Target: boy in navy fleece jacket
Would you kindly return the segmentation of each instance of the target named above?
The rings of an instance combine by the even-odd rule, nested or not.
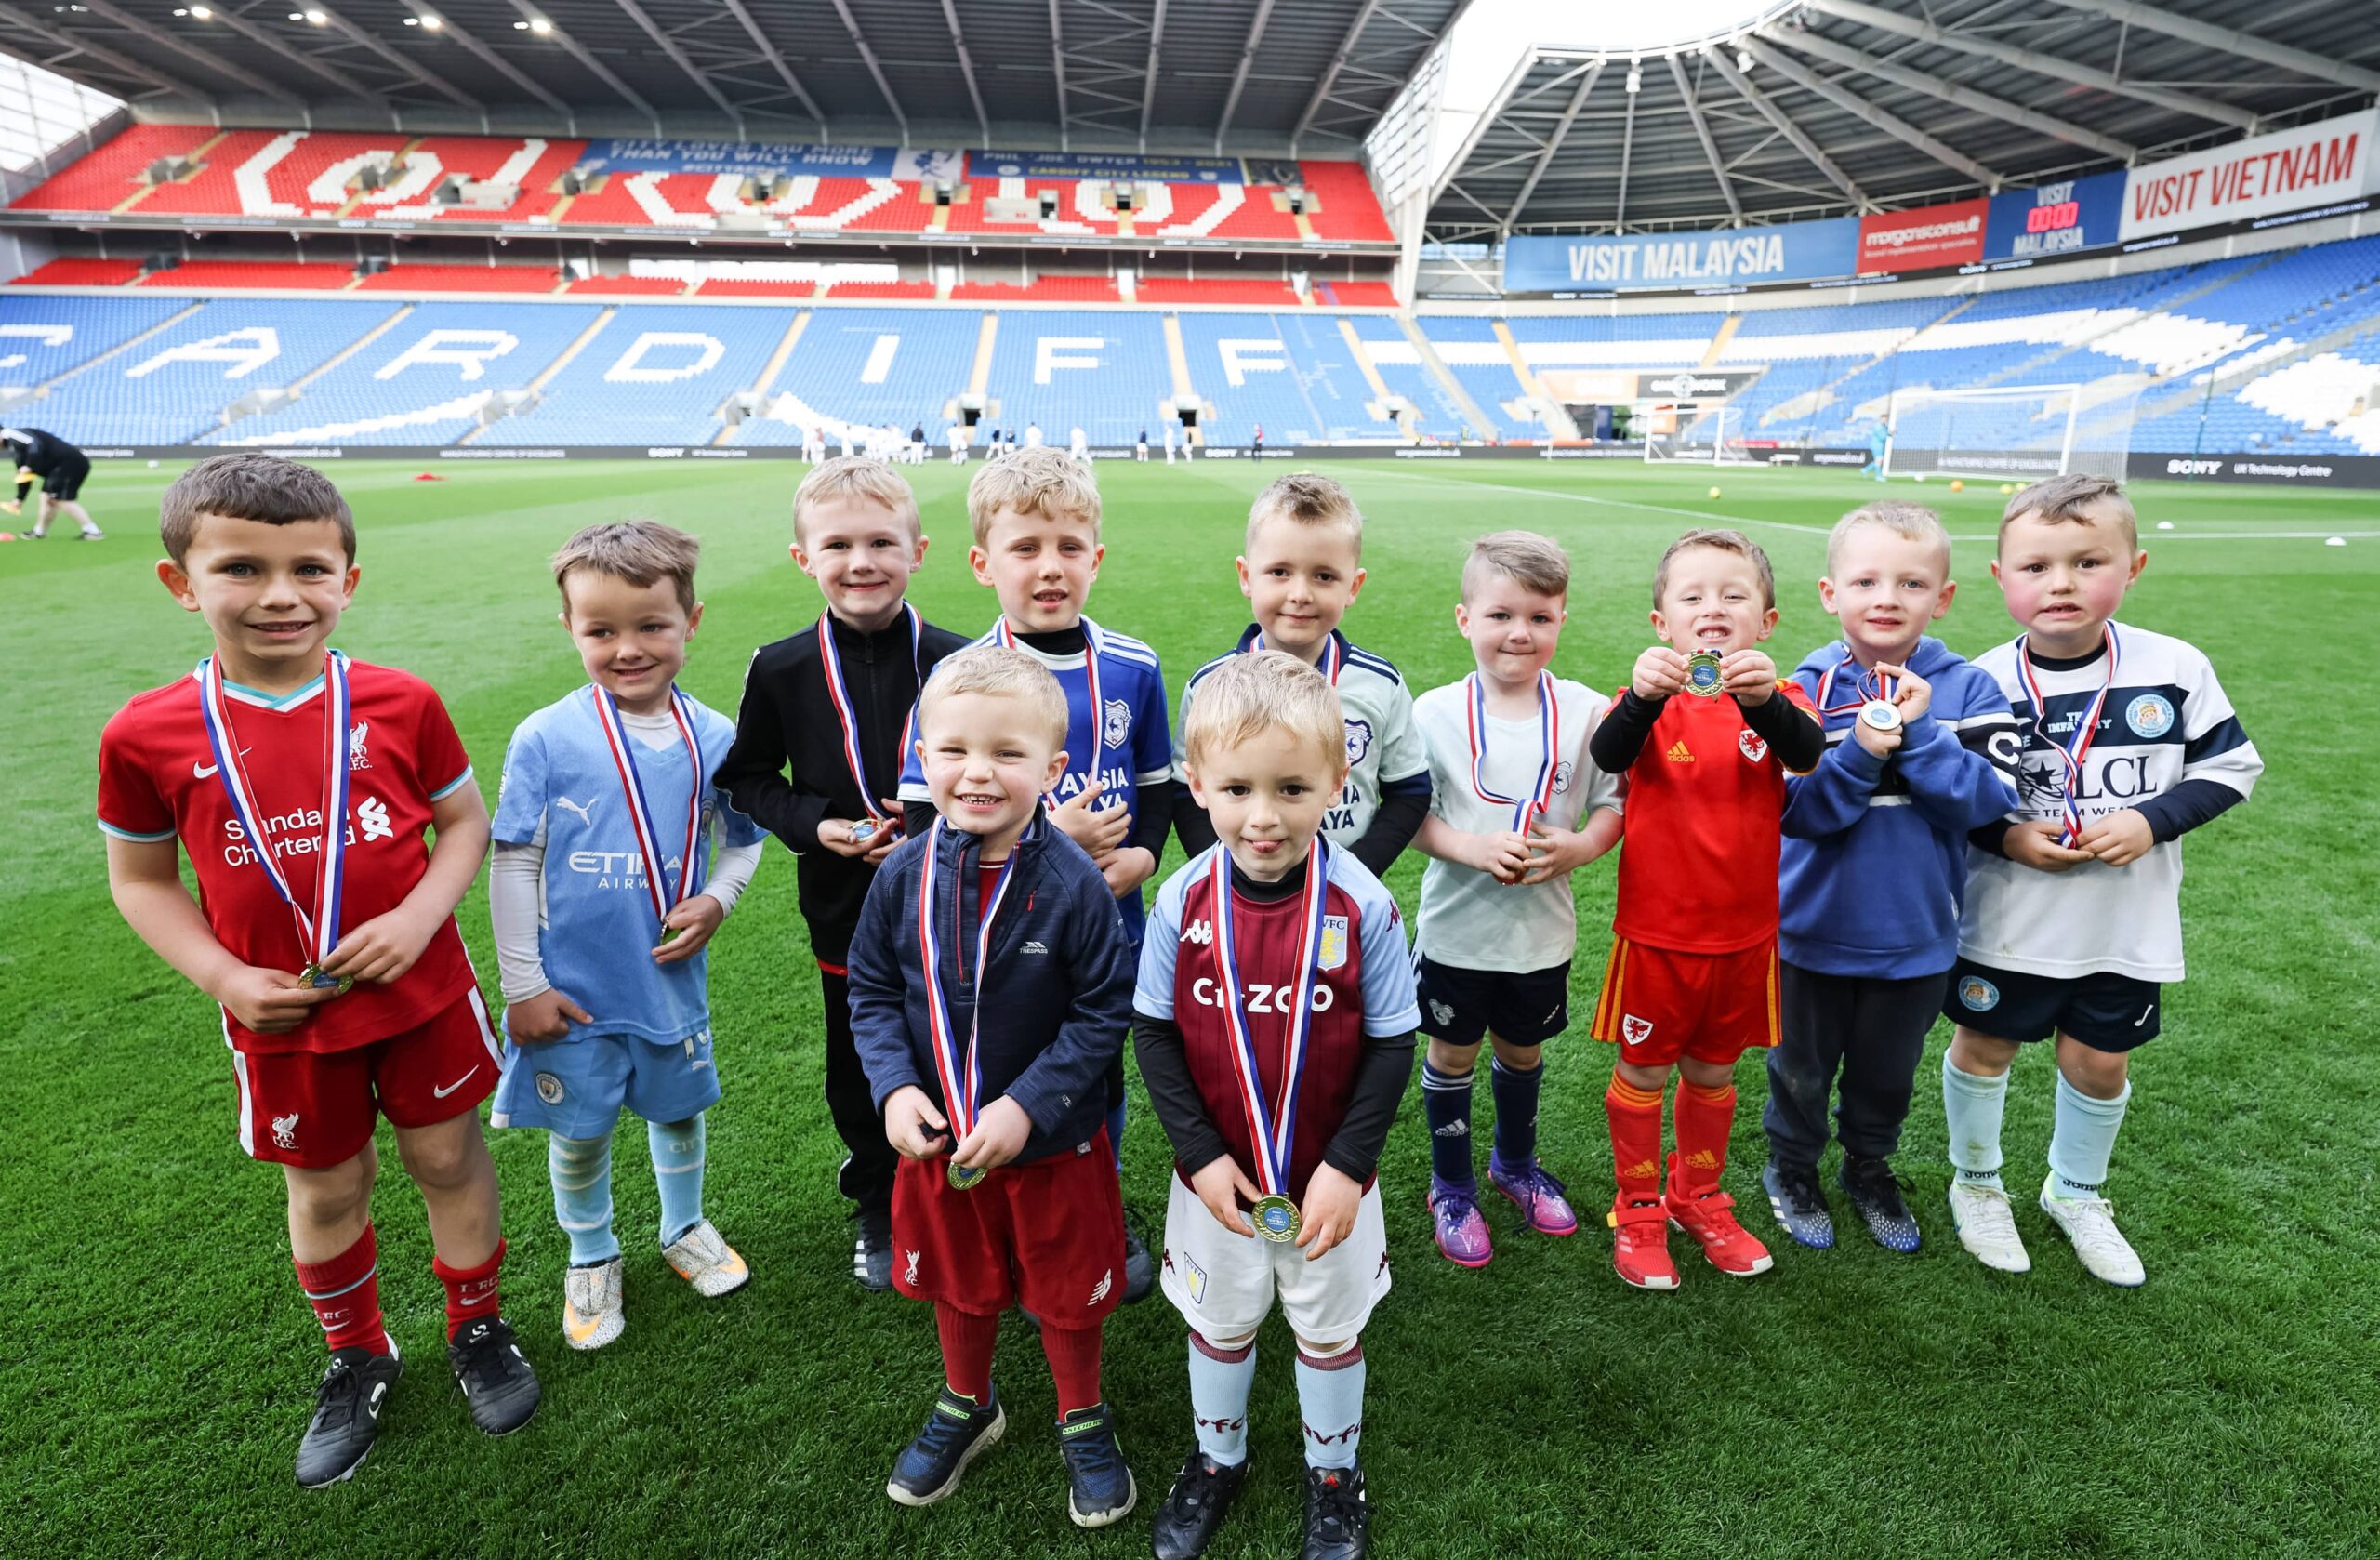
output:
[[[2001,817],[2016,805],[2016,722],[1996,681],[1923,633],[1952,602],[1950,537],[1931,509],[1884,500],[1847,513],[1831,534],[1820,602],[1840,622],[1844,637],[1810,654],[1793,675],[1821,714],[1830,747],[1809,774],[1789,777],[1780,862],[1780,1043],[1768,1053],[1770,1096],[1763,1117],[1772,1152],[1762,1180],[1780,1224],[1804,1247],[1831,1247],[1832,1222],[1816,1170],[1829,1136],[1826,1109],[1841,1072],[1835,1130],[1845,1150],[1840,1182],[1876,1240],[1893,1250],[1914,1251],[1920,1236],[1888,1163],[1911,1104],[1915,1070],[1956,956],[1969,830]]]
[[[1018,1302],[1042,1319],[1041,1341],[1054,1381],[1073,1521],[1104,1527],[1130,1512],[1135,1492],[1099,1387],[1101,1323],[1121,1296],[1125,1242],[1120,1197],[1105,1128],[1106,1081],[1130,1022],[1135,967],[1117,901],[1091,857],[1049,822],[1040,799],[1064,771],[1067,704],[1056,679],[1023,651],[986,645],[958,652],[941,662],[919,696],[917,746],[938,817],[890,854],[867,891],[848,961],[853,1036],[891,1144],[900,1155],[891,1208],[897,1289],[934,1304],[947,1382],[923,1430],[896,1463],[886,1492],[902,1504],[928,1505],[955,1490],[969,1461],[1002,1435],[1006,1416],[989,1378],[999,1313]]]

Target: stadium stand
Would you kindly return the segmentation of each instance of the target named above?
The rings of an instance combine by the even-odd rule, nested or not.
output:
[[[676,277],[617,275],[579,276],[567,284],[563,291],[574,296],[655,296],[679,297],[686,294],[688,284],[684,279]]]
[[[1398,302],[1392,284],[1384,282],[1362,281],[1317,282],[1315,288],[1317,300],[1327,306],[1354,307],[1395,307]]]
[[[937,295],[937,285],[930,280],[879,282],[840,282],[827,284],[821,296],[852,300],[880,299],[933,299]]]
[[[834,431],[852,424],[909,428],[921,418],[935,440],[945,438],[949,422],[943,408],[969,389],[984,318],[980,311],[828,309],[811,311],[794,350],[767,398],[760,416],[746,420],[733,434],[732,443],[759,445],[798,445],[813,419]]]
[[[270,289],[340,290],[351,286],[357,279],[353,268],[336,263],[191,260],[172,268],[150,272],[138,284],[148,287],[213,291]]]
[[[1391,393],[1404,398],[1413,407],[1411,430],[1425,436],[1450,440],[1473,421],[1448,386],[1422,359],[1419,350],[1394,319],[1369,315],[1352,322],[1368,362]],[[1490,364],[1467,337],[1473,326],[1488,323],[1441,316],[1425,322],[1435,350],[1452,373],[1477,375],[1466,383],[1488,423],[1474,430],[1481,437],[1501,437],[1505,430],[1496,419],[1500,403],[1518,394],[1519,383],[1500,353]],[[1495,364],[1503,365],[1501,382],[1493,378]],[[1467,362],[1475,355],[1484,358],[1478,364]]]
[[[1189,377],[1198,398],[1208,406],[1200,426],[1209,443],[1247,443],[1259,425],[1271,443],[1392,437],[1395,429],[1366,409],[1368,387],[1333,320],[1315,315],[1199,313],[1181,315],[1179,323]]]
[[[553,268],[513,265],[498,266],[469,266],[402,264],[366,276],[357,283],[356,291],[380,292],[513,292],[549,295],[562,285],[562,275]]]
[[[88,258],[53,259],[13,280],[11,285],[111,287],[128,285],[139,277],[143,268],[140,261]]]
[[[16,208],[33,210],[110,212],[123,203],[148,191],[145,173],[156,160],[186,157],[217,138],[218,132],[209,126],[135,124],[10,204]]]
[[[1174,394],[1161,317],[1150,312],[1026,311],[999,317],[986,390],[998,403],[1002,425],[1021,428],[1038,422],[1051,443],[1064,443],[1071,427],[1083,426],[1091,443],[1111,447],[1131,443],[1138,430],[1159,424],[1159,403]]]
[[[0,296],[0,392],[31,391],[86,364],[99,355],[199,307],[187,300],[134,297]]]
[[[952,299],[997,303],[1031,301],[1035,302],[1116,303],[1122,300],[1116,280],[1107,276],[1042,276],[1026,284],[1000,282],[972,282],[956,284],[949,296]],[[848,296],[844,286],[839,285],[831,296]]]
[[[628,305],[617,309],[563,361],[553,366],[535,409],[493,423],[472,442],[501,445],[686,445],[708,443],[725,430],[721,409],[731,394],[751,389],[798,317],[797,310],[760,308],[707,309],[696,304]]]
[[[1203,304],[1291,308],[1301,307],[1302,301],[1286,282],[1240,279],[1195,280],[1144,275],[1136,285],[1140,302],[1157,304]]]

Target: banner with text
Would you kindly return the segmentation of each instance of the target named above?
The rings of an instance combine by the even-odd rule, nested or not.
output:
[[[2373,156],[2372,141],[2380,123],[2380,109],[2368,111],[2256,137],[2132,169],[2126,189],[2121,228],[2122,242],[2357,200],[2373,193],[2380,163]]]
[[[1173,183],[1238,184],[1245,182],[1241,163],[1236,158],[1171,157],[1115,153],[1073,153],[1000,151],[980,151],[968,153],[969,176],[980,178],[1009,178],[1064,180],[1095,179]]]
[[[1982,259],[1988,261],[2048,258],[2117,244],[2123,215],[2127,172],[2115,170],[2073,180],[2004,192],[1990,199]]]
[[[958,178],[964,158],[957,150],[614,138],[592,139],[582,164],[599,171],[644,172],[746,177],[758,176],[879,178],[921,182]]]
[[[1934,269],[1973,263],[1982,258],[1988,201],[1977,199],[1903,211],[1870,215],[1858,218],[1858,273],[1861,275]]]
[[[1608,236],[1514,236],[1505,245],[1504,286],[1507,293],[1664,290],[1818,280],[1854,275],[1861,219],[1844,218],[1830,220],[1712,231]]]

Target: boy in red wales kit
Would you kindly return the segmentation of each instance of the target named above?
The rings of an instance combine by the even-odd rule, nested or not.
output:
[[[537,1381],[496,1310],[502,1254],[496,1178],[475,1110],[494,1088],[502,1060],[452,916],[486,853],[490,825],[462,746],[437,694],[416,678],[325,648],[357,586],[352,515],[329,480],[291,460],[245,453],[207,458],[179,477],[163,497],[161,579],[182,608],[204,615],[215,644],[194,671],[129,701],[101,736],[99,809],[114,902],[143,942],[220,1005],[237,1087],[241,1147],[284,1169],[295,1268],[333,1354],[296,1461],[298,1482],[311,1488],[350,1477],[371,1448],[386,1396],[400,1374],[397,1346],[382,1326],[369,1200],[378,1163],[371,1139],[377,1117],[390,1118],[404,1168],[423,1193],[447,1304],[449,1359],[481,1430],[500,1436],[524,1424],[540,1399]],[[189,854],[201,893],[194,905],[178,875],[179,853]]]

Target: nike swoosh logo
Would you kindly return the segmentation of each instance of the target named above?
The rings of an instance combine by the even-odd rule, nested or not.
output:
[[[444,1087],[433,1087],[433,1098],[443,1099],[460,1088],[477,1073],[479,1067],[475,1066],[460,1078],[456,1079],[454,1083]]]
[[[218,772],[218,766],[215,765],[193,763],[193,773],[195,777],[203,779],[215,776]]]

